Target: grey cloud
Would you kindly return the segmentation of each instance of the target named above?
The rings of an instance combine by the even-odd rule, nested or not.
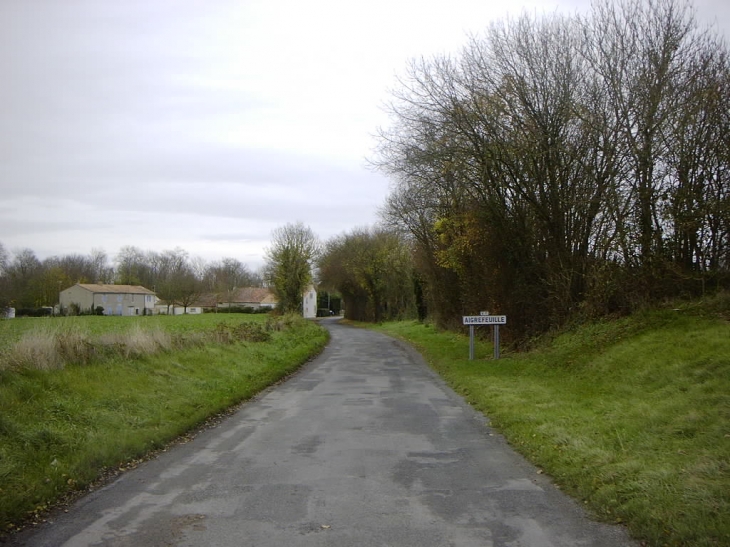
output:
[[[0,233],[4,237],[10,237],[22,234],[33,235],[51,234],[63,231],[74,232],[82,229],[79,225],[78,220],[45,220],[39,219],[33,210],[26,211],[25,219],[19,221],[5,218],[0,221]],[[100,230],[111,225],[98,222],[92,222],[83,227],[84,232]]]

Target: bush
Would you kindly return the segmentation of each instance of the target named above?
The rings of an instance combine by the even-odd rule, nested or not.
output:
[[[234,306],[230,307],[226,307],[214,309],[206,309],[204,313],[232,313],[255,314],[263,314],[268,313],[272,310],[267,307],[260,307],[256,308],[248,306]]]
[[[225,344],[231,344],[239,341],[254,342],[263,342],[271,340],[271,336],[266,327],[258,323],[249,323],[245,322],[237,325],[231,325],[224,323],[219,323],[213,330],[212,335],[214,342]]]
[[[265,329],[268,331],[282,331],[289,330],[297,324],[306,321],[301,316],[289,313],[285,315],[267,318],[265,325]]]
[[[41,307],[39,308],[20,308],[16,310],[16,317],[45,317],[53,315],[53,308],[49,307]]]

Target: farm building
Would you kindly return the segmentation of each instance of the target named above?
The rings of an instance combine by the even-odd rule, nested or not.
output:
[[[218,296],[217,306],[220,308],[233,307],[247,307],[255,309],[265,308],[274,309],[278,303],[274,294],[268,288],[252,287],[244,287],[233,290],[229,295],[222,295]]]
[[[273,309],[277,303],[275,296],[269,289],[254,287],[244,287],[235,289],[225,294],[206,293],[202,295],[186,308],[180,304],[158,300],[154,307],[156,314],[180,315],[185,314],[197,314],[222,308],[249,308],[258,310]]]
[[[81,313],[92,313],[100,307],[103,308],[103,315],[116,315],[127,316],[148,315],[152,314],[156,299],[154,292],[142,286],[102,284],[77,284],[60,292],[59,300],[61,309],[64,314],[72,313],[74,309]]]
[[[195,300],[191,302],[186,306],[177,301],[168,301],[157,298],[154,309],[154,314],[169,315],[199,314],[216,309],[216,296],[210,293],[197,296]]]
[[[191,305],[186,307],[178,304],[173,303],[169,304],[163,300],[158,300],[154,308],[154,314],[171,315],[196,314],[202,314],[204,311],[203,307],[197,304]]]

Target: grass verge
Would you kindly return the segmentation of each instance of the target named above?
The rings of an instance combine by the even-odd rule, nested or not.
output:
[[[104,353],[101,358],[82,363],[66,362],[63,367],[0,369],[0,532],[13,530],[25,522],[41,519],[45,511],[64,498],[89,489],[102,476],[134,465],[137,461],[199,425],[212,416],[248,398],[291,373],[325,346],[327,332],[311,322],[287,318],[270,322],[267,328],[259,328],[264,319],[254,316],[217,318],[207,316],[202,318],[173,317],[153,326],[153,337],[143,337],[144,327],[127,323],[131,340],[119,353]],[[166,339],[159,330],[193,338],[196,342],[185,349],[156,347]],[[97,328],[85,343],[94,345],[116,329]],[[206,336],[201,344],[201,329],[214,337]],[[33,331],[36,326],[26,325],[23,332]],[[12,337],[16,342],[24,337],[21,332]]]
[[[499,361],[491,360],[492,345],[484,341],[476,344],[476,360],[468,361],[468,335],[434,331],[433,327],[413,322],[386,323],[375,328],[411,342],[443,378],[473,406],[490,417],[491,425],[503,433],[512,446],[553,477],[557,485],[584,503],[600,520],[624,523],[635,537],[652,546],[730,546],[730,327],[726,295],[723,303],[692,304],[673,309],[650,311],[623,319],[582,326],[536,343],[532,351],[520,354],[504,353]]]

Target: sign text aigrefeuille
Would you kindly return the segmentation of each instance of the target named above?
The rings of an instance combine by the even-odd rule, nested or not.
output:
[[[505,315],[481,315],[477,316],[463,316],[463,325],[502,325],[507,323],[507,319]]]

